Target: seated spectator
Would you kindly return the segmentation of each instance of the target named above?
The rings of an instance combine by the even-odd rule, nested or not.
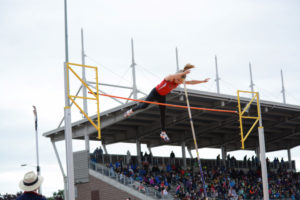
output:
[[[144,185],[146,184],[144,182],[140,182],[140,184],[138,188],[138,191],[143,192],[145,192],[146,191]]]
[[[163,195],[168,193],[173,195],[180,200],[187,199],[196,200],[204,198],[204,190],[200,174],[199,173],[199,168],[195,171],[189,168],[185,170],[179,165],[169,166],[164,170],[162,165],[155,165],[152,167],[141,166],[135,170],[131,169],[130,165],[120,171],[120,173],[137,181],[135,187],[141,191],[146,191],[146,187],[152,187]],[[215,167],[206,164],[202,166],[205,179],[205,186],[208,197],[219,199],[262,199],[263,195],[261,173],[260,166],[250,166],[247,172],[240,171],[232,166],[231,168],[226,168],[225,166]],[[284,168],[279,168],[276,172],[272,171],[268,171],[269,191],[270,199],[300,199],[300,174],[298,173],[288,171]],[[158,170],[160,166],[163,170]],[[170,190],[171,186],[175,189]],[[114,165],[110,164],[112,169]],[[247,161],[251,161],[246,157]]]

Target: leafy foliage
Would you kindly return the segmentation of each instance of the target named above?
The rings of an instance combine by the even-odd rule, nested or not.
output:
[[[63,200],[64,198],[64,190],[58,190],[58,192],[54,192],[52,197],[46,198],[49,200]]]
[[[18,194],[0,194],[0,200],[14,200],[23,193],[21,192],[16,193]]]

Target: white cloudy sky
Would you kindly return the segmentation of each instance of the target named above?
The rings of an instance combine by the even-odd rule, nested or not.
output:
[[[175,71],[175,46],[179,48],[179,61],[181,66],[188,62],[198,66],[189,77],[195,79],[212,78],[210,83],[191,87],[198,90],[216,91],[214,80],[214,55],[218,55],[221,80],[221,93],[234,94],[237,89],[249,89],[249,73],[248,64],[251,60],[256,91],[260,92],[263,99],[282,102],[281,92],[280,69],[283,69],[288,103],[299,105],[299,75],[300,17],[299,10],[300,2],[296,0],[205,0],[154,0],[150,1],[140,0],[105,0],[101,1],[91,0],[73,0],[68,3],[70,61],[80,63],[80,29],[84,27],[87,64],[99,66],[100,82],[131,86],[130,55],[130,37],[134,38],[136,55],[138,88],[146,93],[166,75]],[[24,163],[35,165],[35,141],[33,121],[32,104],[37,106],[39,118],[40,159],[42,171],[45,180],[43,191],[48,196],[63,186],[61,174],[50,141],[41,136],[42,133],[56,128],[63,114],[64,99],[63,80],[64,44],[64,25],[63,0],[40,1],[36,0],[1,0],[0,5],[0,68],[1,72],[0,89],[2,96],[0,106],[0,193],[14,193],[18,190],[18,182],[26,171],[35,169],[31,167],[19,167]],[[129,149],[134,153],[134,145],[128,145],[119,152],[115,151],[118,144],[107,147],[110,153],[124,153]],[[102,99],[101,110],[117,105],[107,99]],[[104,91],[115,94],[127,95],[126,91],[115,89],[103,88]],[[298,161],[298,169],[300,165],[299,148],[294,148],[291,156]],[[179,148],[164,148],[167,156],[174,149],[177,156],[181,154]],[[73,142],[74,150],[84,149],[81,142]],[[77,110],[73,109],[73,121],[81,118]],[[64,142],[58,144],[60,155],[64,155]],[[214,157],[220,152],[216,150],[207,157]],[[276,152],[276,155],[286,157],[286,152]],[[101,143],[92,143],[93,148]],[[161,149],[153,149],[154,154]],[[91,114],[96,110],[89,109]],[[239,152],[234,154],[243,157]],[[275,153],[266,155],[272,157]]]

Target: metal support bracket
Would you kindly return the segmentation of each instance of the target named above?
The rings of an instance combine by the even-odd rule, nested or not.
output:
[[[68,86],[67,84],[68,90],[68,96],[69,98],[72,102],[88,120],[95,128],[98,132],[98,139],[101,139],[100,117],[99,98],[98,79],[98,68],[94,66],[83,65],[79,64],[71,63],[67,62],[69,63],[66,63],[67,67],[67,77],[69,78],[69,72],[73,72],[71,73],[82,83],[84,87],[88,89],[94,97],[87,97],[75,95],[70,95],[70,90],[69,79],[68,81]],[[96,78],[95,76],[96,82],[96,94],[95,94],[85,81],[77,74],[73,68],[74,67],[78,67],[89,68],[95,70]],[[83,99],[92,100],[96,100],[97,108],[97,123],[96,125],[93,121],[87,114],[75,101],[76,98]]]
[[[260,119],[261,113],[259,105],[259,97],[258,92],[254,92],[238,90],[237,92],[238,104],[238,110],[240,126],[241,144],[242,144],[241,148],[244,149],[245,149],[245,145],[244,144],[246,140],[252,131],[259,121]],[[242,111],[240,99],[240,93],[247,93],[252,94],[253,97],[252,98],[248,103]],[[244,115],[247,110],[248,110],[250,106],[256,99],[257,105],[257,116],[246,116]],[[243,123],[243,119],[251,119],[255,120],[254,122],[246,134],[244,136]]]

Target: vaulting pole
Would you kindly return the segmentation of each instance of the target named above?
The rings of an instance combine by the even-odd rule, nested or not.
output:
[[[193,138],[196,152],[197,156],[198,163],[200,171],[202,183],[203,185],[204,194],[206,199],[207,199],[207,195],[206,188],[205,180],[202,168],[201,161],[199,155],[197,143],[195,133],[192,117],[191,112],[188,96],[186,87],[186,83],[184,81],[184,88],[186,99],[187,106],[188,108],[188,112],[190,120],[190,123],[192,131]]]

